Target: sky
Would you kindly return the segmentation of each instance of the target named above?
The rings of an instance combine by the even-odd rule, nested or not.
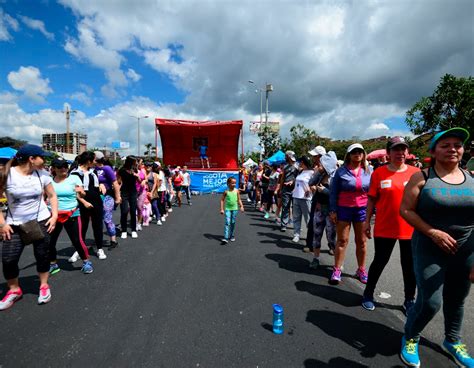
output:
[[[258,138],[249,132],[249,122],[260,120],[260,89],[270,82],[274,89],[269,95],[269,121],[280,121],[281,136],[287,136],[291,127],[299,123],[316,131],[319,135],[336,139],[356,137],[364,138],[411,134],[405,123],[405,113],[420,97],[431,95],[444,74],[472,77],[474,68],[474,0],[325,1],[255,0],[250,1],[212,0],[136,0],[0,0],[0,134],[41,144],[41,133],[66,132],[64,110],[68,104],[76,112],[71,119],[71,131],[88,134],[90,147],[108,147],[117,140],[130,142],[130,152],[136,152],[137,136],[137,119],[131,116],[150,116],[140,121],[142,152],[146,143],[154,143],[154,118],[201,120],[243,120],[245,151],[258,150]]]

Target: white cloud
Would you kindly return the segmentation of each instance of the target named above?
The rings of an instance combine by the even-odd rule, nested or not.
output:
[[[136,73],[134,69],[129,68],[127,72],[127,77],[134,82],[138,82],[142,77],[140,74]]]
[[[8,41],[12,40],[12,37],[9,30],[18,31],[19,28],[18,21],[12,17],[8,14],[4,12],[2,8],[0,8],[0,41]]]
[[[29,17],[20,15],[19,17],[24,24],[28,27],[34,30],[37,30],[43,34],[47,39],[51,41],[55,38],[54,34],[47,31],[44,22],[40,20],[33,19]]]
[[[38,103],[44,103],[44,97],[53,92],[49,85],[49,78],[42,79],[40,70],[38,68],[31,66],[25,67],[21,66],[17,72],[12,71],[8,75],[8,81],[15,90],[23,92],[26,97]]]
[[[84,92],[76,92],[69,95],[68,96],[69,99],[75,100],[80,102],[86,105],[87,106],[91,106],[92,104],[92,99]]]
[[[172,60],[172,53],[170,49],[162,49],[164,50],[152,51],[148,51],[144,52],[145,62],[150,65],[154,69],[168,75],[173,79],[179,81],[183,80],[189,75],[192,70],[193,66],[193,60],[188,60],[181,63]]]

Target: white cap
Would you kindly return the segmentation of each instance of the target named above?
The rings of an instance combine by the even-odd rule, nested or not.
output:
[[[361,144],[359,143],[355,143],[351,145],[350,145],[347,150],[347,153],[349,153],[355,149],[357,149],[357,148],[365,151],[365,150]]]
[[[322,146],[317,146],[310,151],[308,151],[309,154],[313,156],[321,155],[321,156],[326,154],[326,151],[324,147]]]

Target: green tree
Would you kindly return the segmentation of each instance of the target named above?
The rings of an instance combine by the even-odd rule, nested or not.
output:
[[[258,136],[260,140],[260,145],[264,148],[265,152],[264,153],[265,157],[269,157],[275,153],[280,149],[281,143],[281,139],[279,133],[274,131],[271,127],[263,124],[259,132],[258,131]]]
[[[149,159],[150,157],[153,152],[153,147],[152,143],[147,143],[149,144],[145,144],[146,150],[144,153],[144,155],[148,157]]]
[[[329,139],[321,137],[312,129],[306,128],[303,124],[298,124],[290,128],[290,135],[289,139],[285,139],[282,143],[282,148],[285,150],[293,150],[297,156],[305,155],[318,144],[323,146],[329,142]]]
[[[474,77],[455,77],[447,73],[442,79],[432,96],[427,97],[423,97],[417,102],[413,106],[406,114],[407,116],[406,121],[412,132],[418,134],[447,129],[451,127],[460,126],[466,128],[470,133],[474,131]]]
[[[6,137],[0,137],[0,148],[5,147],[11,147],[17,149],[24,145],[28,143],[28,142],[23,140],[19,140],[12,138],[8,136],[4,136]]]

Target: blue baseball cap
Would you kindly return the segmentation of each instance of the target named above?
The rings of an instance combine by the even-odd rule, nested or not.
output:
[[[26,158],[31,156],[35,157],[36,156],[47,157],[52,156],[52,154],[43,150],[40,146],[30,144],[26,144],[19,148],[19,149],[16,154],[17,157],[21,157]]]
[[[445,136],[454,136],[460,138],[463,142],[463,144],[465,144],[469,138],[469,133],[466,129],[459,127],[455,127],[436,133],[438,134],[435,134],[431,141],[429,146],[429,150],[432,151],[440,139]]]

